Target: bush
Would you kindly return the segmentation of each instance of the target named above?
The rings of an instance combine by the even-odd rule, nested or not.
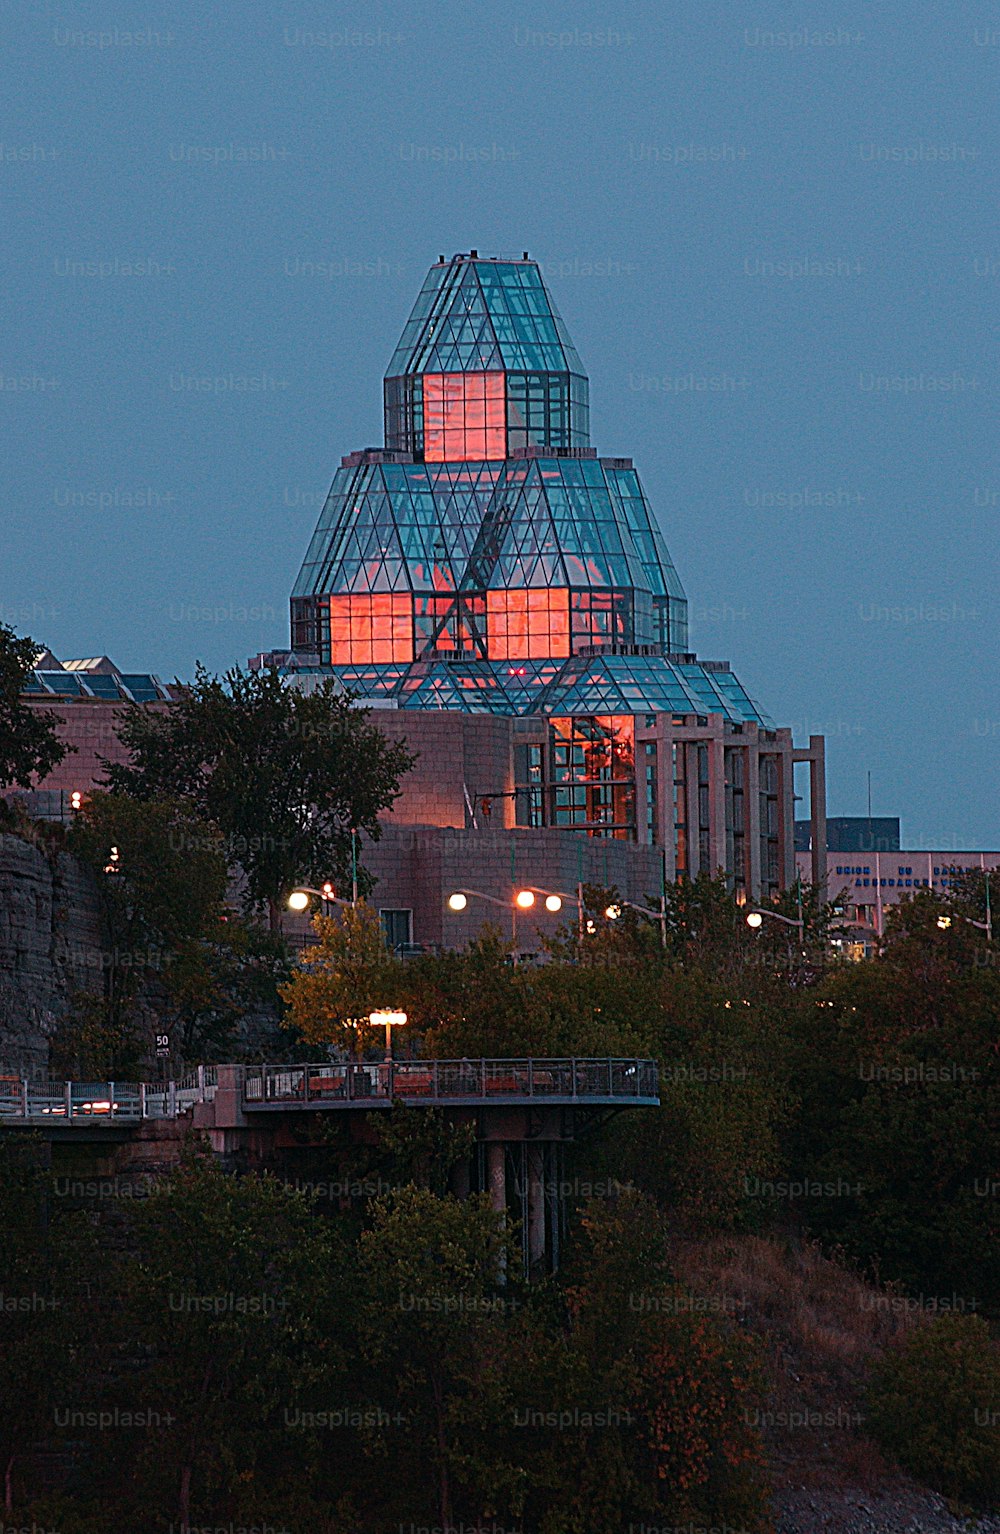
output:
[[[919,1328],[884,1356],[869,1386],[869,1420],[873,1435],[902,1465],[920,1479],[948,1496],[978,1504],[993,1504],[1000,1493],[1000,1352],[980,1317],[952,1314]]]

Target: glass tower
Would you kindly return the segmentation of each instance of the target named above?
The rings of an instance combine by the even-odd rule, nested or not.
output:
[[[385,448],[349,454],[336,475],[291,597],[292,646],[299,670],[333,671],[362,700],[382,697],[403,708],[453,708],[514,714],[623,715],[663,711],[769,724],[726,666],[701,664],[687,651],[687,600],[630,458],[600,458],[590,445],[588,378],[534,260],[482,258],[473,250],[431,267],[384,379]]]

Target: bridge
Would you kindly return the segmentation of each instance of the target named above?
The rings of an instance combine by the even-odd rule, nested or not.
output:
[[[409,1061],[377,1063],[331,1063],[201,1067],[180,1081],[156,1084],[115,1081],[40,1083],[12,1077],[0,1078],[0,1127],[23,1125],[92,1129],[104,1125],[131,1125],[147,1119],[176,1118],[216,1099],[221,1087],[224,1095],[238,1097],[242,1115],[273,1112],[386,1109],[398,1104],[414,1107],[454,1106],[463,1107],[553,1105],[607,1108],[659,1105],[656,1062],[640,1059],[522,1058]]]
[[[0,1077],[0,1130],[35,1131],[59,1155],[90,1142],[92,1154],[128,1167],[151,1157],[159,1167],[175,1165],[189,1129],[204,1135],[221,1162],[233,1171],[276,1170],[292,1175],[319,1158],[327,1167],[353,1145],[378,1143],[373,1118],[397,1105],[405,1109],[438,1108],[452,1122],[472,1127],[473,1152],[450,1170],[451,1191],[460,1199],[475,1191],[488,1192],[494,1208],[519,1223],[526,1271],[557,1268],[569,1201],[588,1192],[563,1180],[564,1148],[596,1123],[622,1109],[659,1106],[658,1068],[654,1061],[637,1058],[482,1059],[205,1066],[178,1081],[162,1083],[108,1081],[37,1083],[15,1077]]]

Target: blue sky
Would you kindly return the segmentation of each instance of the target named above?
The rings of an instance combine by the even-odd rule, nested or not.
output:
[[[726,658],[778,722],[828,737],[829,812],[864,813],[869,769],[875,813],[901,814],[906,845],[998,847],[998,754],[996,348],[1000,253],[995,221],[1000,30],[984,6],[967,4],[618,6],[399,5],[369,10],[247,2],[228,16],[185,7],[126,9],[109,2],[7,11],[0,160],[5,337],[0,348],[0,421],[7,450],[1,513],[0,616],[66,656],[107,652],[125,667],[188,677],[197,658],[216,670],[287,641],[287,597],[340,455],[381,441],[381,376],[428,264],[459,249],[537,256],[591,377],[593,441],[602,453],[634,456],[691,601],[693,644],[705,658]]]

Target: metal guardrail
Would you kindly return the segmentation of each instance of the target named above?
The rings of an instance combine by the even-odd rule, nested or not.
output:
[[[234,1088],[242,1078],[242,1105],[245,1110],[375,1106],[403,1102],[414,1105],[508,1103],[658,1105],[658,1070],[655,1061],[639,1059],[524,1058],[367,1063],[202,1067],[179,1081],[165,1083],[85,1082],[35,1083],[13,1077],[0,1077],[0,1125],[14,1121],[77,1126],[171,1119],[216,1096],[220,1070],[229,1073]]]
[[[9,1076],[0,1078],[0,1123],[12,1120],[83,1125],[118,1122],[133,1123],[152,1118],[173,1118],[200,1102],[212,1101],[217,1087],[217,1067],[200,1067],[180,1081],[155,1084],[113,1081],[95,1082],[64,1081],[35,1083]]]
[[[658,1103],[658,1070],[654,1061],[637,1059],[526,1059],[405,1061],[388,1064],[314,1064],[247,1067],[244,1082],[244,1106],[246,1110],[274,1108],[313,1108],[343,1104],[371,1105],[400,1101],[416,1104],[468,1102],[553,1102]]]

